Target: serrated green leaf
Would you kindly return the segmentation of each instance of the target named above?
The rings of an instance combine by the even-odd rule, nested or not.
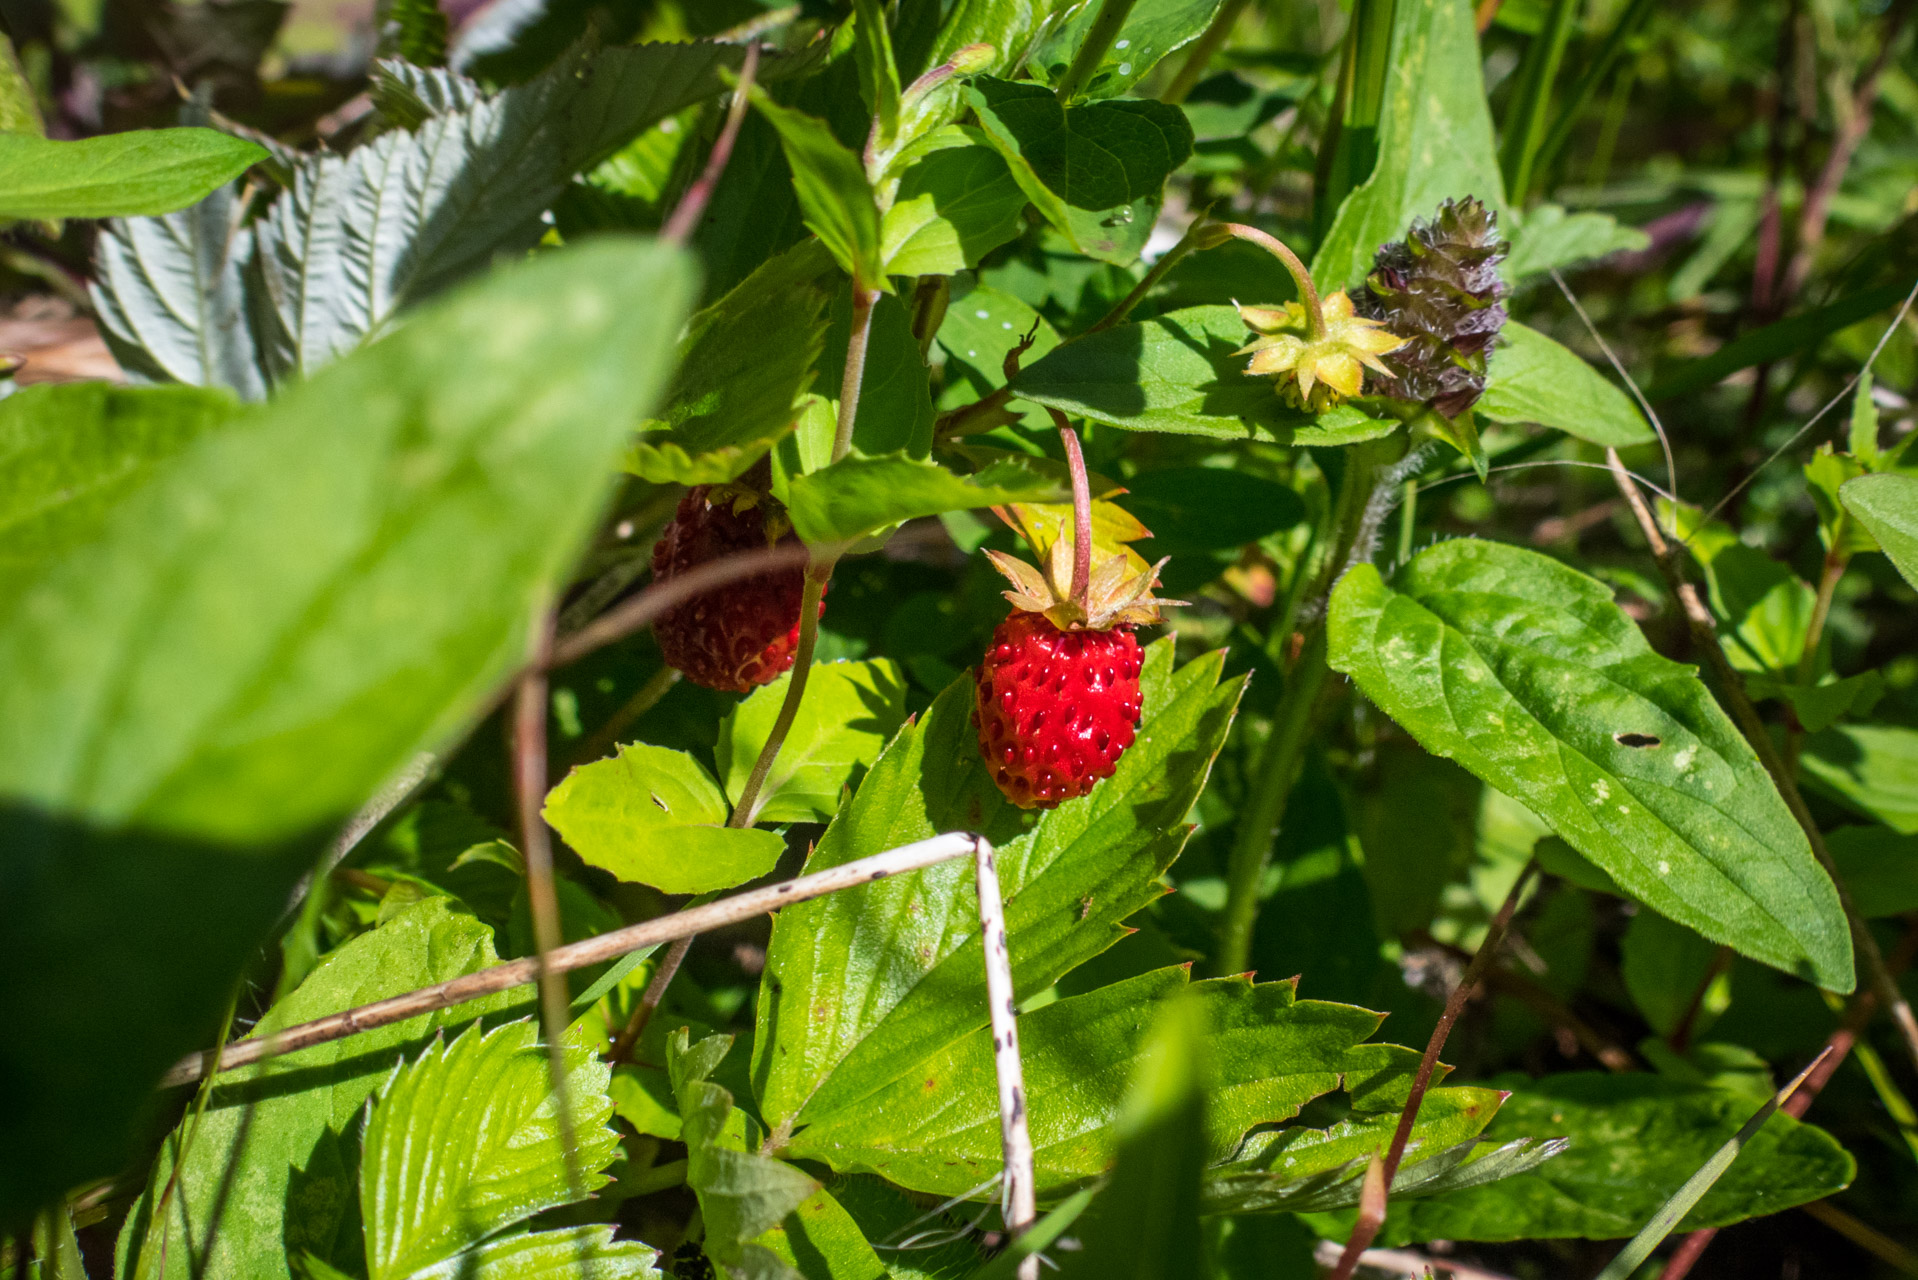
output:
[[[787,507],[795,532],[807,543],[816,545],[852,541],[910,519],[953,511],[1019,502],[1056,502],[1068,499],[1058,480],[1013,461],[998,462],[971,476],[960,476],[931,461],[917,461],[901,453],[877,457],[849,457],[791,481]]]
[[[875,660],[818,664],[812,667],[800,705],[772,770],[763,781],[755,822],[827,822],[838,809],[842,791],[870,766],[906,717],[906,687],[903,673],[891,660]],[[784,702],[791,677],[790,671],[743,700],[722,720],[715,755],[729,799],[737,801]]]
[[[1137,0],[1119,32],[1087,80],[1079,96],[1090,99],[1112,98],[1127,93],[1167,55],[1191,42],[1207,29],[1222,0]],[[1049,84],[1056,85],[1081,47],[1101,7],[1097,2],[1085,4],[1038,42],[1028,60],[1029,68]]]
[[[1491,1083],[1514,1090],[1485,1134],[1493,1140],[1566,1135],[1573,1139],[1565,1152],[1536,1169],[1489,1186],[1394,1205],[1380,1236],[1384,1245],[1431,1239],[1496,1240],[1577,1237],[1608,1240],[1636,1231],[1691,1172],[1704,1163],[1749,1115],[1751,1103],[1737,1093],[1672,1083],[1648,1074],[1569,1073],[1538,1080],[1505,1076]],[[1723,1225],[1775,1212],[1834,1193],[1852,1180],[1854,1162],[1829,1134],[1784,1115],[1773,1115],[1731,1168],[1680,1225],[1681,1232]]]
[[[1201,306],[1168,313],[1140,323],[1118,326],[1066,344],[1024,369],[1011,385],[1020,397],[1119,428],[1302,445],[1340,445],[1378,438],[1398,428],[1395,420],[1371,418],[1349,402],[1315,416],[1284,404],[1272,380],[1246,374],[1246,357],[1235,354],[1252,335],[1232,306]]]
[[[624,880],[648,884],[668,893],[698,893],[733,887],[770,872],[784,849],[784,841],[773,832],[727,828],[728,808],[716,782],[701,764],[686,752],[637,743],[621,747],[617,756],[575,768],[547,796],[542,814],[582,859]]]
[[[66,142],[18,132],[0,133],[0,219],[29,220],[163,215],[190,206],[267,156],[264,149],[252,142],[205,127],[131,131]]]
[[[1476,412],[1492,421],[1530,423],[1553,428],[1599,445],[1621,448],[1654,440],[1654,434],[1631,399],[1577,355],[1536,330],[1508,320],[1489,360],[1485,393],[1476,405]]]
[[[1099,260],[1124,265],[1136,260],[1155,222],[1166,178],[1189,158],[1193,144],[1191,128],[1176,105],[1127,98],[1067,108],[1043,85],[981,77],[971,83],[966,93],[988,140],[1003,156],[1015,180],[1042,215],[1083,253]]]
[[[611,1226],[575,1226],[561,1229],[505,1234],[461,1254],[445,1268],[419,1273],[423,1280],[457,1277],[461,1280],[659,1280],[656,1250],[638,1241],[615,1239]]]
[[[1918,729],[1891,725],[1838,725],[1808,737],[1800,761],[1808,785],[1847,807],[1905,834],[1918,833]]]
[[[202,1272],[291,1280],[289,1256],[307,1252],[357,1270],[364,1253],[359,1230],[356,1126],[367,1098],[390,1076],[395,1057],[416,1052],[443,1029],[508,1010],[525,993],[503,993],[221,1074],[182,1161],[180,1157],[191,1116],[169,1137],[119,1237],[116,1274],[125,1277],[189,1277]],[[428,898],[334,951],[291,995],[274,1006],[256,1029],[256,1036],[486,968],[497,962],[490,930],[443,898]],[[214,1233],[208,1228],[230,1167],[233,1179]],[[155,1220],[162,1192],[177,1177],[164,1217]]]
[[[1845,482],[1840,490],[1840,499],[1848,511],[1871,532],[1880,547],[1907,582],[1918,589],[1918,477],[1888,473],[1859,477]]]
[[[1430,218],[1445,198],[1475,197],[1500,216],[1507,210],[1469,0],[1400,0],[1392,21],[1390,64],[1377,132],[1377,162],[1369,178],[1343,201],[1313,259],[1312,274],[1321,289],[1355,288],[1371,270],[1378,245],[1403,237],[1414,218]]]
[[[473,1026],[449,1043],[437,1043],[394,1072],[375,1098],[361,1141],[359,1184],[369,1280],[401,1280],[433,1267],[459,1273],[462,1254],[499,1232],[550,1208],[579,1199],[609,1182],[604,1170],[619,1152],[618,1133],[610,1127],[609,1069],[587,1045],[563,1045],[564,1091],[556,1091],[535,1020],[525,1019],[488,1031]]]
[[[1592,210],[1569,214],[1558,204],[1540,204],[1526,211],[1522,222],[1510,236],[1511,249],[1501,266],[1503,276],[1514,285],[1538,274],[1617,253],[1641,250],[1651,242],[1646,232],[1622,225],[1612,215]]]
[[[878,127],[878,137],[883,143],[891,140],[899,128],[901,88],[884,7],[880,0],[854,0],[854,47],[861,92]]]
[[[108,518],[115,507],[152,479],[163,464],[199,439],[236,419],[239,405],[224,393],[186,388],[121,388],[102,381],[26,387],[0,401],[0,575],[26,572],[36,562],[82,540]]]
[[[838,141],[825,121],[777,103],[756,85],[751,100],[778,133],[805,223],[818,236],[842,268],[864,288],[889,290],[880,243],[879,218],[874,193],[859,158]]]
[[[0,1069],[18,1084],[0,1104],[0,1215],[120,1166],[132,1118],[171,1061],[212,1037],[232,982],[325,839],[406,762],[464,730],[499,683],[524,660],[534,610],[551,600],[598,513],[623,435],[663,382],[669,340],[692,290],[685,259],[666,247],[605,241],[509,270],[421,315],[391,338],[290,392],[237,430],[206,434],[165,462],[85,537],[3,581],[12,607],[0,621],[0,784],[10,856],[0,862],[0,948],[19,962],[0,982],[0,1008],[13,1031],[0,1046]]]
[[[1752,957],[1839,991],[1853,987],[1849,934],[1835,892],[1760,763],[1693,671],[1655,654],[1604,585],[1543,555],[1497,543],[1462,540],[1437,545],[1413,559],[1389,588],[1370,565],[1358,565],[1341,580],[1331,602],[1329,659],[1432,753],[1450,758],[1534,811],[1635,897],[1664,915]]]
[[[979,131],[950,128],[951,144],[928,151],[902,172],[896,197],[881,224],[881,253],[888,275],[954,274],[978,264],[982,256],[1019,235],[1027,198],[998,152],[976,140]]]
[[[978,755],[971,715],[972,683],[963,677],[944,692],[920,722],[903,730],[826,833],[808,865],[815,871],[942,831],[977,830],[998,842],[1016,987],[1023,993],[1035,992],[1119,940],[1118,923],[1162,893],[1158,880],[1187,837],[1182,820],[1199,792],[1236,707],[1242,681],[1219,682],[1222,654],[1208,654],[1173,674],[1168,641],[1149,647],[1141,677],[1145,716],[1139,738],[1110,777],[1085,797],[1043,813],[1018,840],[1019,814],[1000,797]],[[857,1117],[863,1099],[904,1078],[920,1062],[985,1026],[984,971],[968,867],[953,863],[788,908],[776,922],[759,1002],[754,1071],[762,1113],[778,1133],[832,1115]]]
[[[768,260],[726,296],[693,316],[679,345],[679,365],[657,417],[644,421],[627,463],[629,470],[655,483],[718,484],[738,478],[794,427],[798,402],[813,381],[815,365],[825,344],[828,289],[838,287],[829,256],[818,243],[807,242]]]

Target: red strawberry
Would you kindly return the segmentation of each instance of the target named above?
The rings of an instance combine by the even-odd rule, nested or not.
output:
[[[1120,758],[1133,742],[1140,715],[1141,649],[1129,625],[1102,630],[1062,631],[1041,613],[1014,611],[997,629],[975,677],[981,749],[1002,792],[1020,807],[1049,807],[1087,793],[1097,781],[1112,776]]]
[[[996,631],[976,674],[976,716],[981,750],[1001,791],[1020,808],[1050,807],[1088,793],[1097,781],[1110,777],[1133,740],[1141,712],[1141,650],[1133,634],[1134,626],[1159,622],[1161,601],[1151,596],[1159,565],[1135,574],[1124,551],[1094,561],[1084,603],[1069,598],[1073,535],[1063,529],[1048,547],[1046,573],[1012,557],[988,553],[1017,590],[1004,593],[1016,608]]]
[[[758,575],[695,597],[661,616],[653,630],[666,662],[697,683],[717,690],[743,693],[771,681],[791,667],[798,638],[804,569],[797,567]],[[696,486],[686,493],[652,553],[653,579],[660,583],[720,557],[797,540],[772,499],[742,486]]]

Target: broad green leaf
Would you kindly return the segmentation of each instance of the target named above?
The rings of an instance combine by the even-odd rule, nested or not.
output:
[[[1025,399],[1120,428],[1303,445],[1341,445],[1377,438],[1397,429],[1396,421],[1371,418],[1349,402],[1316,416],[1284,404],[1272,379],[1246,374],[1246,357],[1235,354],[1252,335],[1232,306],[1202,306],[1171,312],[1140,323],[1121,325],[1068,343],[1024,369],[1011,385]]]
[[[661,1272],[655,1267],[658,1251],[638,1241],[615,1239],[612,1226],[576,1226],[552,1230],[510,1233],[492,1239],[456,1257],[450,1269],[422,1273],[428,1277],[457,1276],[461,1280],[660,1280]]]
[[[224,393],[182,388],[121,388],[101,381],[26,387],[0,401],[0,574],[28,572],[36,561],[78,541],[111,516],[112,510],[154,477],[161,464],[237,417],[238,405]]]
[[[1789,703],[1800,724],[1808,733],[1819,733],[1845,716],[1867,716],[1885,692],[1884,680],[1877,671],[1867,671],[1855,676],[1809,685],[1801,685],[1766,675],[1753,675],[1747,681],[1747,692],[1755,698],[1777,697]]]
[[[1137,0],[1117,35],[1078,95],[1090,99],[1112,98],[1129,92],[1162,58],[1194,40],[1208,27],[1222,0]],[[1029,68],[1050,84],[1057,85],[1078,52],[1101,8],[1097,2],[1085,4],[1040,40],[1028,60]]]
[[[958,510],[1026,502],[1054,502],[1068,499],[1058,480],[1012,460],[995,463],[972,476],[961,477],[933,462],[915,460],[900,453],[876,457],[851,456],[791,482],[787,504],[794,531],[807,543],[816,545],[850,541],[914,518]]]
[[[1541,204],[1527,211],[1518,227],[1510,233],[1511,250],[1501,265],[1503,275],[1514,285],[1538,274],[1617,253],[1643,249],[1651,242],[1645,232],[1622,225],[1610,214],[1588,211],[1569,214],[1559,205]],[[1508,324],[1504,331],[1508,336],[1513,328]]]
[[[697,1194],[705,1225],[705,1249],[714,1261],[737,1271],[743,1255],[765,1247],[748,1243],[773,1228],[821,1189],[818,1182],[794,1166],[755,1152],[747,1118],[735,1108],[731,1093],[708,1078],[733,1045],[731,1036],[712,1036],[694,1045],[683,1027],[667,1039],[667,1067],[683,1124],[682,1138],[688,1150],[687,1184]]]
[[[1847,826],[1830,833],[1826,839],[1838,871],[1861,915],[1870,918],[1899,915],[1918,909],[1918,832],[1899,832],[1883,827]]]
[[[1881,546],[1867,527],[1851,513],[1842,498],[1843,486],[1852,479],[1861,478],[1870,471],[1871,452],[1856,456],[1838,453],[1829,441],[1820,446],[1802,468],[1808,491],[1818,515],[1819,535],[1827,550],[1846,556],[1879,551]],[[1875,450],[1875,410],[1870,427],[1857,442]],[[1854,437],[1860,436],[1857,409],[1860,400],[1854,398]],[[1869,376],[1861,379],[1858,391],[1868,391]],[[1873,409],[1868,395],[1863,398],[1865,408]]]
[[[668,893],[698,893],[733,887],[770,872],[785,847],[782,838],[771,832],[727,828],[728,805],[706,768],[685,752],[638,743],[621,747],[617,756],[575,768],[547,795],[543,815],[583,860],[624,880],[648,884]]]
[[[506,255],[533,247],[546,229],[541,219],[578,171],[591,168],[653,122],[720,91],[719,69],[740,65],[743,46],[711,42],[616,46],[568,54],[540,76],[490,96],[453,72],[412,69],[407,83],[429,113],[414,129],[393,129],[344,155],[322,152],[303,160],[293,182],[258,220],[242,226],[237,204],[224,196],[218,219],[129,220],[103,241],[97,298],[117,351],[145,349],[135,364],[178,381],[225,385],[247,398],[263,398],[267,387],[304,377],[385,330],[397,312]],[[781,60],[771,55],[761,63],[761,80],[776,75]]]
[[[1192,467],[1146,471],[1127,481],[1122,505],[1151,530],[1152,550],[1158,554],[1238,548],[1301,522],[1306,516],[1303,502],[1295,491],[1274,481],[1225,467]]]
[[[1692,543],[1693,552],[1705,566],[1710,603],[1721,624],[1727,655],[1734,666],[1747,673],[1793,674],[1803,654],[1816,593],[1788,567],[1759,550],[1732,539],[1720,546],[1701,538]]]
[[[0,133],[0,219],[25,220],[162,215],[190,206],[267,156],[264,149],[252,142],[205,127],[130,131],[71,141],[55,140],[19,132]]]
[[[1485,393],[1477,404],[1477,413],[1496,422],[1528,422],[1557,429],[1599,445],[1620,448],[1653,440],[1654,434],[1631,399],[1577,355],[1540,332],[1514,322],[1507,322],[1489,361]]]
[[[449,1043],[437,1043],[393,1073],[376,1097],[361,1138],[359,1186],[369,1280],[400,1280],[432,1267],[461,1270],[461,1255],[497,1233],[546,1209],[578,1200],[610,1181],[603,1171],[619,1152],[618,1133],[610,1127],[609,1068],[584,1044],[565,1044],[563,1088],[556,1090],[536,1022],[528,1018],[488,1031],[473,1026]]]
[[[1207,1027],[1204,1052],[1213,1062],[1206,1126],[1193,1134],[1198,1157],[1208,1165],[1233,1155],[1248,1129],[1293,1119],[1306,1102],[1340,1088],[1347,1072],[1365,1069],[1380,1050],[1397,1053],[1393,1065],[1402,1073],[1415,1064],[1410,1051],[1360,1045],[1378,1026],[1382,1016],[1357,1007],[1296,1000],[1292,982],[1254,984],[1243,977],[1188,984],[1187,969],[1175,966],[1055,1002],[1020,1017],[1021,1053],[1039,1192],[1053,1196],[1105,1174],[1112,1165],[1126,1083],[1134,1072],[1148,1021],[1141,1011],[1184,992]],[[787,1151],[793,1156],[823,1160],[837,1169],[871,1172],[918,1191],[949,1195],[968,1191],[1002,1167],[990,1029],[983,1024],[899,1072],[889,1084],[837,1110],[810,1109]]]
[[[1015,180],[1042,215],[1082,252],[1101,261],[1125,265],[1137,258],[1155,222],[1166,178],[1189,158],[1193,144],[1191,128],[1176,105],[1127,98],[1066,108],[1044,85],[979,77],[968,87],[968,98],[988,139],[1005,159]]]
[[[1158,879],[1185,842],[1184,817],[1197,796],[1235,710],[1241,681],[1218,683],[1222,654],[1209,654],[1172,673],[1169,641],[1150,646],[1141,678],[1145,714],[1138,741],[1090,795],[1043,813],[1018,839],[1019,815],[998,794],[977,751],[970,680],[962,677],[944,692],[919,722],[901,731],[828,830],[807,866],[815,871],[947,830],[976,830],[998,843],[1015,981],[1021,993],[1034,993],[1119,940],[1119,923],[1162,893]],[[866,1098],[907,1077],[919,1063],[986,1025],[984,971],[969,866],[956,862],[789,907],[776,920],[758,1007],[754,1076],[763,1115],[776,1132],[789,1133],[797,1122],[858,1118]]]
[[[417,1052],[444,1028],[502,1013],[525,993],[506,993],[276,1057],[222,1074],[181,1160],[191,1115],[165,1142],[141,1198],[134,1205],[119,1238],[116,1273],[123,1277],[188,1277],[200,1272],[290,1279],[288,1256],[307,1252],[358,1271],[363,1255],[358,1214],[357,1127],[365,1102],[391,1074],[395,1058]],[[407,909],[328,956],[294,993],[273,1007],[255,1030],[260,1035],[489,967],[497,962],[490,930],[443,898],[430,898]],[[211,1213],[231,1167],[232,1181],[214,1234]],[[177,1177],[164,1217],[155,1220],[162,1192]]]
[[[888,659],[818,664],[811,670],[799,708],[775,764],[763,783],[755,822],[827,822],[839,808],[842,791],[870,766],[905,720],[905,675]],[[737,800],[778,715],[791,679],[790,671],[741,701],[722,721],[715,756],[729,799]]]
[[[1827,337],[1858,322],[1896,307],[1911,289],[1911,279],[1863,288],[1822,306],[1776,322],[1735,339],[1712,354],[1687,363],[1649,388],[1647,398],[1658,402],[1709,388],[1732,374],[1761,363],[1788,358],[1810,358]]]
[[[882,1262],[856,1221],[827,1189],[822,1188],[800,1203],[792,1212],[754,1241],[807,1280],[890,1280],[895,1271]]]
[[[951,360],[956,360],[989,379],[992,386],[999,384],[1006,355],[1029,333],[1034,334],[1034,342],[1021,359],[1027,365],[1044,357],[1061,343],[1053,326],[1023,301],[991,286],[976,286],[961,294],[956,287],[936,339]]]
[[[1212,1040],[1223,1029],[1210,1022],[1213,1011],[1196,993],[1162,1002],[1136,1054],[1128,1090],[1111,1131],[1117,1154],[1111,1178],[1090,1205],[1077,1230],[1086,1247],[1065,1256],[1059,1271],[1062,1280],[1197,1280],[1208,1275],[1200,1217],[1201,1174],[1207,1155],[1205,1140],[1209,1085],[1213,1085]]]
[[[637,474],[656,483],[713,484],[734,480],[791,430],[798,414],[797,403],[810,384],[825,341],[828,289],[838,287],[828,254],[810,241],[773,258],[717,302],[695,314],[679,344],[680,362],[658,415],[644,422],[626,465]]]
[[[663,382],[671,339],[692,289],[687,266],[676,250],[611,240],[546,257],[462,292],[367,351],[290,392],[236,430],[207,434],[156,468],[151,478],[88,533],[0,582],[13,606],[0,620],[0,780],[10,856],[0,862],[0,948],[18,962],[0,982],[0,1015],[13,1030],[0,1047],[0,1070],[17,1084],[0,1103],[0,1215],[119,1166],[133,1116],[164,1069],[213,1034],[233,980],[331,831],[407,761],[461,733],[526,652],[531,618],[551,601],[598,514],[623,437]]]
[[[778,133],[806,225],[814,231],[843,269],[865,288],[889,289],[880,246],[879,218],[873,190],[859,158],[838,141],[825,121],[775,102],[755,85],[752,102]]]
[[[1650,911],[1640,911],[1632,918],[1620,943],[1621,958],[1620,971],[1626,990],[1652,1030],[1667,1037],[1691,1011],[1694,995],[1713,964],[1718,947],[1692,930]],[[1712,1010],[1713,996],[1708,992],[1696,1015],[1706,1022],[1724,1006]]]
[[[977,264],[985,254],[1019,235],[1027,198],[998,153],[977,139],[978,131],[949,128],[950,144],[928,152],[903,172],[894,202],[881,224],[881,253],[888,275],[952,275]]]
[[[1918,729],[1890,725],[1839,725],[1808,737],[1800,762],[1808,784],[1848,807],[1905,834],[1918,833]]]
[[[1846,482],[1840,491],[1840,497],[1846,509],[1866,527],[1907,582],[1918,588],[1918,476],[1888,473],[1857,478]]]
[[[926,364],[904,303],[896,296],[882,295],[873,309],[852,443],[855,450],[871,456],[902,451],[921,460],[931,452],[935,417]],[[810,421],[801,421],[797,441],[804,470],[818,470],[829,463],[851,327],[851,291],[837,289],[831,308],[831,320],[815,386],[827,411],[818,418],[818,430],[812,430]]]
[[[1507,210],[1469,0],[1400,0],[1394,12],[1388,73],[1377,135],[1377,161],[1371,176],[1344,200],[1312,261],[1312,275],[1322,289],[1355,288],[1372,269],[1376,249],[1385,242],[1402,239],[1415,218],[1432,218],[1443,199],[1473,196],[1502,216]]]
[[[1853,987],[1849,936],[1835,891],[1812,857],[1804,836],[1751,750],[1692,670],[1655,653],[1603,584],[1538,553],[1494,543],[1458,539],[1421,552],[1388,587],[1371,565],[1358,565],[1341,580],[1330,603],[1330,661],[1432,753],[1446,756],[1526,806],[1647,906],[1745,954],[1840,992]]]
[[[45,130],[33,88],[20,63],[13,40],[6,33],[0,33],[0,132],[44,136]],[[66,1231],[71,1234],[70,1224]]]
[[[1485,1134],[1502,1141],[1524,1136],[1571,1136],[1570,1147],[1541,1167],[1496,1184],[1394,1205],[1381,1235],[1381,1244],[1433,1239],[1500,1240],[1575,1237],[1602,1239],[1625,1237],[1638,1229],[1677,1187],[1731,1136],[1751,1113],[1751,1102],[1737,1093],[1672,1083],[1648,1074],[1570,1073],[1535,1081],[1520,1077],[1501,1078],[1491,1083],[1514,1090]],[[1775,1114],[1678,1229],[1688,1231],[1763,1216],[1834,1193],[1850,1183],[1855,1166],[1842,1147],[1822,1130]]]

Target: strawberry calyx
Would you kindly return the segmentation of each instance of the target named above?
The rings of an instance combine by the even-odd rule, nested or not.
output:
[[[1141,572],[1134,572],[1124,551],[1100,555],[1096,543],[1084,604],[1077,602],[1071,593],[1074,539],[1069,530],[1051,542],[1043,557],[1043,570],[1013,556],[994,551],[987,551],[994,565],[1014,588],[1003,593],[1016,610],[1044,615],[1058,630],[1107,630],[1122,626],[1152,625],[1162,621],[1162,608],[1188,602],[1153,597],[1166,557]]]

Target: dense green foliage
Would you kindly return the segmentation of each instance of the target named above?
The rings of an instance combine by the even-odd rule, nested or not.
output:
[[[0,5],[0,289],[83,302],[124,379],[0,388],[0,1275],[882,1280],[1012,1280],[1039,1254],[1069,1280],[1309,1278],[1369,1242],[1536,1278],[1665,1267],[1680,1234],[1730,1228],[1695,1274],[1898,1274],[1918,1247],[1918,1046],[1891,1011],[1918,946],[1918,324],[1918,99],[1910,1],[1370,0],[991,0],[548,0],[369,4],[351,38],[324,4]],[[1085,796],[1022,810],[981,753],[972,667],[1008,609],[990,553],[1039,561],[1018,584],[1074,604],[1160,579],[1166,626],[1141,629],[1137,737]],[[653,546],[689,490],[807,551],[794,669],[741,696],[682,681],[643,627]],[[531,983],[553,947],[958,831],[995,848],[1038,1219],[1019,1222],[987,941],[970,858],[879,879]],[[291,1028],[455,979],[474,992],[282,1044]],[[208,1073],[194,1051],[238,1042],[244,1064]],[[1831,1050],[1790,1104],[1773,1091]]]

